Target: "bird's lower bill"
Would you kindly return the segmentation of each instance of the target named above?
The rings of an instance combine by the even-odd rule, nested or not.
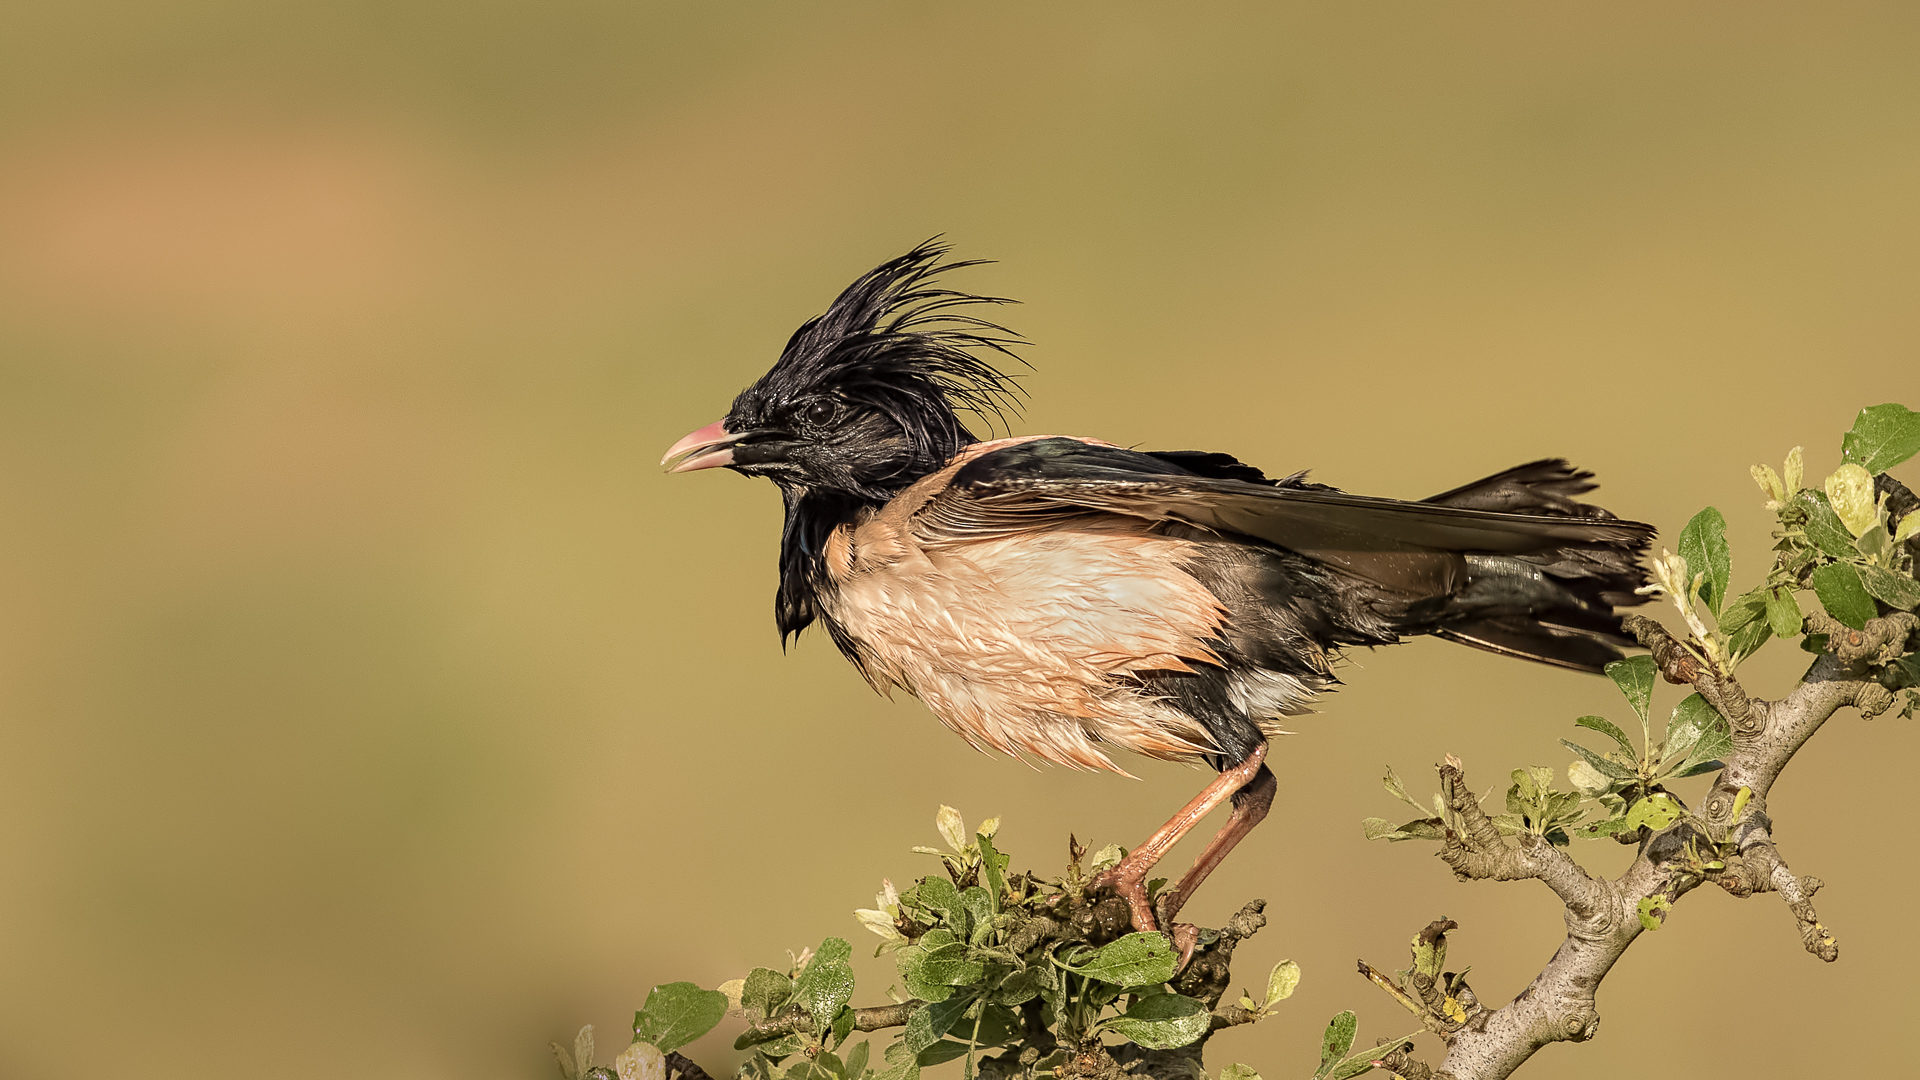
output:
[[[734,445],[739,436],[724,427],[724,421],[717,421],[685,436],[668,449],[661,461],[662,466],[672,464],[668,471],[673,474],[732,465]]]

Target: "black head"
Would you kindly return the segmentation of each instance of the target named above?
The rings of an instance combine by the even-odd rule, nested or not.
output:
[[[767,476],[787,490],[838,494],[864,501],[885,501],[978,439],[961,414],[992,424],[1017,403],[1017,385],[980,354],[1008,355],[1018,338],[996,324],[954,312],[967,305],[1011,302],[934,287],[936,276],[977,262],[939,263],[948,246],[931,240],[865,274],[845,290],[824,313],[796,330],[772,370],[737,397],[724,421],[691,434],[669,451],[666,460],[682,457],[674,472],[721,466],[749,475]]]

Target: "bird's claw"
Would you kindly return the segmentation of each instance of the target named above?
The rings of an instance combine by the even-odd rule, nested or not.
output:
[[[1109,889],[1129,903],[1133,929],[1140,932],[1159,932],[1166,936],[1178,958],[1176,973],[1186,968],[1198,946],[1201,928],[1194,924],[1170,922],[1170,929],[1163,930],[1155,913],[1153,902],[1149,899],[1144,881],[1148,868],[1144,867],[1132,872],[1124,863],[1096,875],[1087,882],[1086,892],[1091,893],[1103,889]],[[1162,902],[1170,898],[1171,893],[1162,893]]]
[[[1167,934],[1178,957],[1176,974],[1186,968],[1197,947],[1201,929],[1195,924],[1176,923]]]
[[[1119,864],[1094,876],[1086,882],[1085,891],[1090,894],[1103,889],[1109,889],[1128,903],[1133,928],[1137,931],[1153,932],[1159,929],[1145,883],[1145,877],[1150,866],[1129,867],[1127,859]]]

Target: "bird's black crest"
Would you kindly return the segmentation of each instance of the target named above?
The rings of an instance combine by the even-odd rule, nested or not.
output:
[[[983,261],[939,262],[950,248],[935,238],[865,274],[840,294],[824,314],[805,323],[793,334],[773,368],[735,402],[735,410],[825,391],[851,403],[868,405],[890,417],[905,434],[921,467],[935,467],[978,438],[959,414],[970,413],[990,426],[1001,425],[1005,413],[1018,410],[1019,387],[981,353],[997,353],[1018,361],[1011,348],[1020,343],[1019,335],[984,319],[956,313],[956,309],[977,304],[1006,304],[1014,301],[936,287],[933,280],[946,272],[979,264]]]

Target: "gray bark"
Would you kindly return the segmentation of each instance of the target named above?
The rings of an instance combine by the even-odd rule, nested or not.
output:
[[[1839,709],[1853,705],[1871,717],[1891,705],[1890,693],[1870,676],[1870,669],[1899,655],[1920,621],[1904,612],[1871,621],[1863,631],[1852,631],[1819,614],[1809,620],[1808,631],[1829,634],[1829,645],[1790,694],[1774,702],[1751,698],[1729,674],[1708,670],[1657,622],[1630,616],[1627,627],[1649,648],[1667,681],[1689,685],[1730,722],[1734,746],[1712,790],[1694,815],[1656,833],[1643,828],[1635,860],[1617,879],[1593,878],[1563,851],[1537,837],[1503,839],[1470,793],[1461,767],[1452,760],[1440,768],[1442,790],[1460,826],[1447,832],[1442,856],[1462,880],[1540,880],[1562,901],[1568,936],[1527,988],[1498,1010],[1477,1005],[1469,990],[1459,996],[1467,1017],[1446,1022],[1444,1059],[1432,1069],[1403,1057],[1393,1063],[1403,1075],[1427,1075],[1455,1080],[1502,1080],[1548,1043],[1592,1039],[1601,1021],[1594,998],[1603,979],[1641,932],[1640,903],[1657,895],[1671,903],[1703,884],[1715,884],[1737,897],[1777,891],[1785,901],[1806,949],[1825,962],[1838,959],[1838,946],[1811,904],[1820,880],[1794,875],[1773,839],[1766,796],[1796,752]],[[1735,853],[1722,861],[1698,854],[1725,850],[1728,844]]]

